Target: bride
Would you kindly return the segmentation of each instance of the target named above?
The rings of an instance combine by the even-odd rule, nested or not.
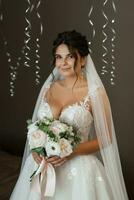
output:
[[[126,200],[128,199],[121,169],[120,161],[112,117],[109,101],[104,87],[95,69],[95,67],[89,54],[88,43],[85,36],[84,36],[74,30],[59,33],[53,44],[53,66],[55,66],[53,71],[45,82],[39,95],[32,118],[33,122],[44,117],[51,117],[67,123],[75,127],[81,133],[82,141],[74,150],[72,154],[66,157],[62,158],[55,156],[43,158],[42,156],[35,153],[31,153],[27,144],[26,145],[21,172],[13,192],[9,200],[73,200]],[[53,196],[46,196],[36,187],[40,187],[40,180],[38,180],[37,185],[30,185],[29,177],[42,161],[44,159],[46,163],[51,163],[54,168],[56,175],[56,181],[55,192]],[[45,189],[45,182],[43,186]]]

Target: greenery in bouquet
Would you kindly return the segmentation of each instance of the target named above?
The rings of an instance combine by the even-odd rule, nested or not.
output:
[[[42,118],[44,119],[38,120],[32,123],[31,119],[27,121],[28,125],[28,135],[27,133],[29,144],[31,151],[34,151],[44,156],[50,156],[57,155],[61,157],[63,157],[67,156],[72,153],[73,149],[80,143],[81,139],[80,135],[79,134],[75,128],[71,126],[66,123],[60,122],[62,121],[46,118]]]

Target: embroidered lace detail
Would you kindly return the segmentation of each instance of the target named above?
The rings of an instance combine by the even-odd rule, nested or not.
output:
[[[84,99],[82,100],[66,107],[61,113],[59,119],[64,122],[69,124],[75,127],[77,130],[82,136],[82,141],[88,140],[89,130],[90,132],[91,123],[93,122],[93,118],[91,112],[90,113],[91,102],[89,94],[88,93]],[[38,119],[43,119],[41,118],[46,117],[53,118],[53,114],[51,108],[46,99],[45,95],[47,91],[50,88],[51,82],[45,89],[41,103],[39,107],[37,115]]]
[[[88,94],[84,102],[83,103],[83,104],[86,110],[87,108],[88,112],[91,108],[91,100],[89,94]]]

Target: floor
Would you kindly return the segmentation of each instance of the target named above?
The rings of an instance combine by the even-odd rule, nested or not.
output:
[[[16,182],[19,173],[21,162],[21,157],[16,157],[18,156],[11,155],[5,152],[0,151],[0,200],[9,200],[10,195]]]

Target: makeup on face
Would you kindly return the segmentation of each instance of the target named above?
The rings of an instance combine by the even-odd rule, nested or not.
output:
[[[60,73],[64,76],[76,76],[76,71],[79,71],[81,69],[80,58],[78,54],[77,57],[70,52],[68,46],[66,44],[62,44],[58,46],[55,53],[55,65],[58,69]],[[77,58],[78,56],[78,60]]]

